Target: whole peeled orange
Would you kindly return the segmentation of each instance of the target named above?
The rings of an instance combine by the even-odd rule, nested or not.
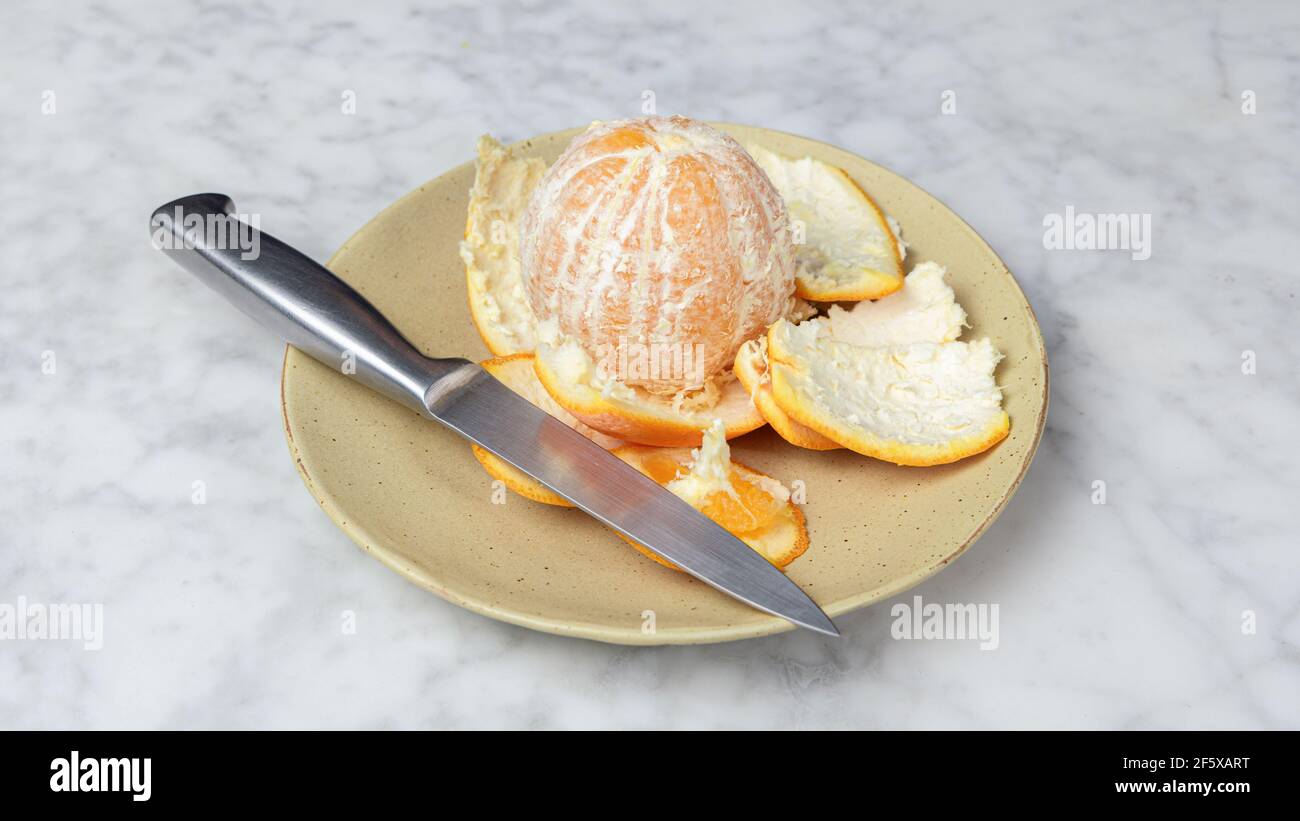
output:
[[[784,315],[794,295],[795,260],[785,204],[765,174],[737,141],[709,126],[683,117],[648,118],[597,123],[575,138],[535,188],[520,220],[522,276],[529,303],[539,323],[551,322],[560,335],[576,340],[595,362],[613,363],[616,380],[661,394],[690,389],[731,366],[739,347]]]

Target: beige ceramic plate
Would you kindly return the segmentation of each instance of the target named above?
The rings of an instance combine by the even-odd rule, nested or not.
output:
[[[696,580],[653,563],[580,511],[540,505],[509,493],[496,505],[489,478],[461,439],[290,348],[281,381],[288,444],[306,485],[328,514],[358,545],[395,570],[452,603],[491,617],[551,633],[629,644],[716,642],[791,630],[789,623],[747,608]],[[844,451],[812,452],[785,444],[768,427],[732,441],[734,458],[783,480],[805,482],[811,546],[788,574],[833,617],[896,594],[934,574],[963,552],[999,514],[1023,477],[1041,435],[1047,404],[1047,364],[1040,330],[1022,292],[1000,259],[972,229],[937,200],[904,179],[853,154],[810,139],[762,129],[722,124],[733,135],[794,156],[810,155],[845,168],[900,222],[910,249],[907,268],[919,259],[942,262],[972,325],[964,338],[989,336],[1006,357],[997,373],[1013,425],[1009,438],[989,452],[947,467],[901,468]],[[488,354],[471,323],[457,244],[462,235],[473,168],[469,162],[422,186],[383,211],[336,252],[328,266],[364,294],[425,354],[485,358]],[[555,160],[577,129],[538,137],[515,147],[521,153]]]

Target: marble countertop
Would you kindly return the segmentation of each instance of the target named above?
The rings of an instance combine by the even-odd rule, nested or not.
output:
[[[6,3],[0,10],[0,166],[0,548],[0,606],[20,601],[102,603],[103,642],[0,640],[0,728],[366,727],[1300,728],[1300,456],[1296,209],[1300,12],[1294,4],[1036,4],[829,4],[525,4],[502,10],[381,2],[354,16],[354,2]],[[841,641],[800,633],[716,646],[633,649],[558,638],[495,622],[445,604],[364,555],[320,512],[287,459],[278,404],[281,347],[151,249],[145,223],[153,207],[183,193],[218,189],[264,215],[265,227],[321,259],[394,198],[470,156],[481,132],[513,139],[640,111],[647,90],[662,113],[753,123],[827,140],[892,167],[951,205],[1002,254],[1037,309],[1054,370],[1051,416],[1034,466],[1004,515],[956,565],[894,601],[998,603],[1000,646],[987,652],[971,641],[895,641],[888,604],[840,618]],[[1150,254],[1045,248],[1045,217],[1076,213],[1150,215]],[[343,610],[356,613],[355,635],[339,630]]]

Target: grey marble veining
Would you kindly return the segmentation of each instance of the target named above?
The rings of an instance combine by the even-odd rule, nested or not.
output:
[[[90,652],[73,642],[0,641],[0,727],[1212,727],[1300,727],[1299,359],[1296,221],[1300,15],[1294,4],[893,4],[526,4],[503,7],[330,3],[5,3],[0,9],[0,237],[0,601],[103,602],[105,648]],[[959,563],[898,600],[999,603],[1000,648],[984,653],[971,641],[893,641],[888,605],[842,618],[843,641],[793,634],[721,646],[632,650],[540,635],[460,611],[406,582],[351,546],[304,490],[284,449],[277,398],[280,348],[150,249],[145,228],[151,208],[182,193],[219,189],[266,216],[267,228],[321,259],[392,199],[468,157],[480,132],[512,139],[639,111],[647,88],[662,112],[760,124],[840,144],[903,173],[961,213],[1004,257],[1036,307],[1054,368],[1051,419],[1034,467],[1005,514]],[[1043,217],[1065,210],[1152,215],[1152,256],[1043,249]],[[340,633],[341,611],[357,613],[356,635]],[[356,114],[340,113],[346,90],[355,92]],[[193,505],[194,481],[203,481],[207,504]],[[1094,482],[1106,482],[1106,505],[1094,504]],[[945,91],[955,92],[956,113],[941,113]],[[1254,612],[1256,632],[1243,633],[1243,611]]]

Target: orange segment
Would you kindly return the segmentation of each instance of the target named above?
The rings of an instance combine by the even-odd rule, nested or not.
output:
[[[643,130],[633,127],[623,127],[614,129],[603,135],[592,140],[588,145],[593,154],[597,155],[633,151],[644,148],[654,148],[654,145]]]
[[[644,472],[658,483],[664,485],[676,478],[683,465],[676,459],[666,453],[652,453],[644,458],[641,464]]]
[[[770,525],[779,512],[775,498],[749,482],[734,468],[730,473],[731,483],[736,495],[717,490],[707,498],[701,512],[734,535],[745,534]]]
[[[777,513],[775,499],[745,479],[739,471],[732,469],[729,474],[735,496],[722,489],[708,495],[700,511],[733,534],[739,534],[753,531],[770,523]],[[685,473],[690,464],[684,464],[680,457],[680,451],[662,450],[646,454],[641,458],[637,467],[660,485],[666,485]]]
[[[711,492],[698,504],[692,503],[705,515],[765,557],[775,566],[783,568],[804,552],[809,544],[804,515],[791,501],[778,498],[762,488],[765,482],[776,483],[768,476],[731,460],[728,474],[734,495],[722,489]],[[692,451],[684,448],[669,449],[630,445],[614,449],[614,454],[665,487],[687,475],[692,463]],[[649,558],[670,569],[682,570],[643,546],[619,534],[623,539]]]

